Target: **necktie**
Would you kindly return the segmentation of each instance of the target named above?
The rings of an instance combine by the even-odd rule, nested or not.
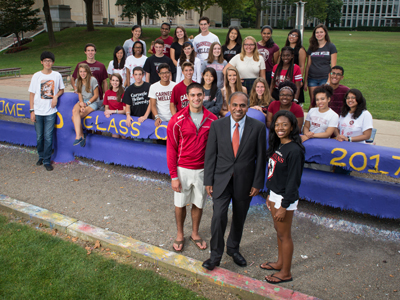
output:
[[[232,145],[235,158],[239,147],[239,143],[240,139],[239,134],[239,125],[237,122],[235,125],[236,127],[233,134],[232,141]]]

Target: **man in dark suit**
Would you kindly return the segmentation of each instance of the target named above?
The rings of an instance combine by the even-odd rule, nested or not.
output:
[[[232,221],[230,233],[227,242],[227,254],[233,257],[234,262],[243,268],[247,263],[243,256],[239,253],[239,246],[247,213],[252,197],[257,195],[264,186],[266,159],[266,128],[264,123],[246,116],[249,105],[249,98],[245,93],[235,92],[230,96],[229,101],[231,115],[227,117],[214,121],[211,125],[205,154],[204,183],[207,193],[212,197],[214,202],[211,229],[212,236],[210,241],[211,257],[203,263],[203,267],[212,270],[219,265],[224,251],[224,235],[227,224],[227,214],[229,203],[232,198]]]

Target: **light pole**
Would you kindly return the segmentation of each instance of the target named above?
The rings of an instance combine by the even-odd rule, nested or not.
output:
[[[304,2],[300,0],[299,2],[295,2],[296,6],[296,27],[301,33],[301,37],[302,41],[301,41],[303,44],[304,28],[304,7],[307,2]]]

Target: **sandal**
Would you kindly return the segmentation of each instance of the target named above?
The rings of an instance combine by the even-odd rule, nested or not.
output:
[[[201,238],[196,240],[194,239],[190,236],[190,239],[196,246],[198,248],[201,250],[203,250],[207,249],[207,244],[205,249],[204,247],[204,249],[200,247],[197,243],[201,244],[202,246],[203,242],[203,238],[202,240]]]
[[[267,276],[265,277],[265,281],[266,281],[271,284],[277,284],[287,282],[293,281],[293,278],[292,277],[289,279],[284,280],[276,276],[272,275],[269,276],[277,279],[280,281],[272,281],[267,278]]]
[[[270,263],[271,262],[266,262],[268,263],[264,263],[260,265],[260,268],[265,270],[269,270],[280,271],[280,269],[276,269],[271,266]],[[263,267],[264,264],[270,268],[264,267]]]
[[[184,244],[185,240],[180,241],[176,240],[175,240],[173,245],[172,246],[173,250],[176,252],[182,252],[184,248]],[[179,247],[181,244],[182,246],[183,247],[179,250],[175,249],[174,244],[175,244]]]

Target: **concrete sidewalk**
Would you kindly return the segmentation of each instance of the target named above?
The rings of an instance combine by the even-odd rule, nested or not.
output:
[[[373,127],[377,129],[377,133],[375,139],[376,145],[389,147],[400,148],[400,122],[380,120],[373,119]],[[28,90],[30,82],[32,75],[23,75],[19,78],[0,79],[0,97],[15,99],[25,100],[29,100],[29,94]],[[66,86],[65,92],[74,92],[69,82]]]

